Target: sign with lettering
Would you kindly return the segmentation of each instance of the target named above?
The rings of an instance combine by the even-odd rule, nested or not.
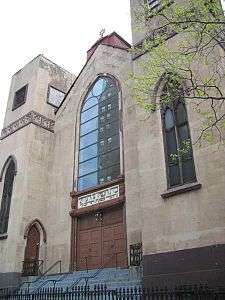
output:
[[[115,199],[119,197],[119,185],[116,185],[97,192],[91,193],[84,196],[78,197],[78,209],[83,208],[104,202],[110,200]]]

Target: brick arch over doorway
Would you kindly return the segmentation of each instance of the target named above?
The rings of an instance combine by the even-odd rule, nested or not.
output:
[[[33,220],[26,226],[24,234],[24,239],[27,239],[28,234],[31,227],[36,224],[37,228],[41,229],[43,236],[43,242],[46,243],[47,241],[47,236],[45,228],[42,223],[39,219],[35,219]]]

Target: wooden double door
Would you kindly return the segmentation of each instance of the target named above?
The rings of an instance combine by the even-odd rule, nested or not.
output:
[[[126,240],[125,227],[123,215],[123,207],[97,212],[83,216],[78,219],[77,249],[77,270],[92,269],[96,269],[102,267],[106,268],[109,267],[127,267],[127,257]]]

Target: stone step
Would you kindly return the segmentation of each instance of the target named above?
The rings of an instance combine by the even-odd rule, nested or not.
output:
[[[107,268],[109,269],[95,270],[83,271],[79,271],[71,273],[57,274],[48,275],[44,277],[39,278],[35,278],[29,287],[29,292],[36,292],[41,289],[54,288],[52,287],[65,289],[74,286],[85,286],[87,282],[87,284],[92,291],[97,285],[105,286],[109,289],[116,289],[126,287],[137,287],[141,286],[141,270],[137,268],[124,269],[116,268]],[[28,284],[24,284],[20,290],[24,290],[28,288]]]

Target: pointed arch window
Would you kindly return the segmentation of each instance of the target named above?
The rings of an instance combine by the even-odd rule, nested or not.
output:
[[[81,110],[80,119],[79,159],[78,174],[78,183],[77,187],[78,191],[99,185],[117,178],[120,174],[120,141],[119,118],[119,95],[117,83],[113,78],[104,76],[105,77],[99,77],[93,85],[86,96]]]
[[[10,212],[11,199],[13,190],[13,184],[16,171],[15,161],[12,158],[9,162],[8,166],[5,173],[4,183],[0,210],[0,234],[6,234],[8,229],[9,214]]]
[[[166,158],[167,180],[169,188],[181,185],[188,183],[195,182],[196,178],[193,154],[191,143],[191,139],[186,108],[185,106],[184,95],[181,85],[174,83],[170,82],[165,85],[162,98],[162,109],[161,111],[162,115],[163,127],[164,145]]]

